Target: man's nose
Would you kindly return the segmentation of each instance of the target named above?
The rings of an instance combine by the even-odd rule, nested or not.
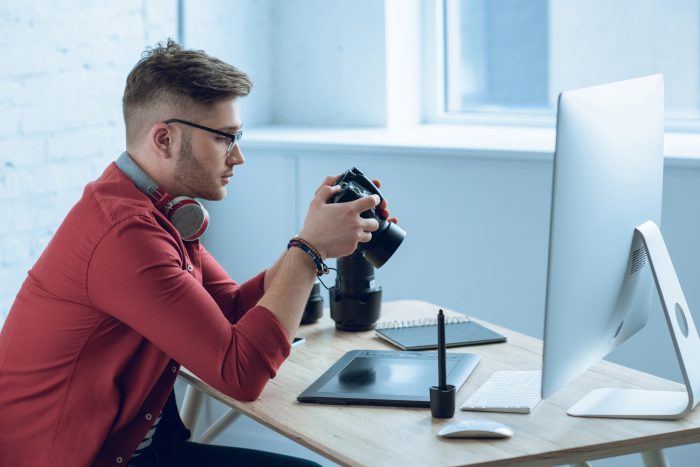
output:
[[[227,158],[227,164],[233,166],[237,165],[241,165],[245,163],[245,158],[240,148],[239,144],[236,144],[229,154]]]

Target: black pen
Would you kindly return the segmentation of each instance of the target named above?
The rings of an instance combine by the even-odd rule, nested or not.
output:
[[[450,418],[454,416],[455,408],[455,385],[447,385],[446,376],[446,351],[444,314],[442,309],[439,309],[437,324],[438,336],[438,386],[430,386],[430,404],[432,416],[438,418]]]
[[[438,335],[438,365],[439,389],[443,391],[447,389],[446,376],[446,355],[445,332],[445,327],[443,309],[439,310],[437,327]]]

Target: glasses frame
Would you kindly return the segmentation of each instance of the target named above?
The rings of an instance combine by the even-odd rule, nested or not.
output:
[[[231,141],[226,152],[226,157],[228,157],[233,149],[239,142],[242,139],[243,131],[244,130],[240,129],[235,133],[230,133],[208,127],[181,119],[173,118],[174,119],[169,119],[163,122],[164,124],[177,123],[183,124],[189,126],[222,136],[230,139]]]

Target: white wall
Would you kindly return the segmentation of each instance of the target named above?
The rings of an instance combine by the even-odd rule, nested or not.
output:
[[[231,2],[223,0],[186,1],[185,43],[188,47],[202,48],[235,64],[250,74],[254,82],[253,93],[241,103],[246,125],[275,124],[306,126],[384,126],[419,122],[419,88],[421,43],[418,13],[421,5],[419,0],[357,0],[353,1],[301,0],[288,1],[256,0],[237,2],[231,14],[221,14],[232,9]]]
[[[275,26],[274,42],[276,47],[272,72],[275,77],[274,102],[271,122],[298,125],[324,126],[329,125],[347,126],[368,125],[383,125],[386,120],[386,90],[382,76],[385,72],[384,39],[384,1],[364,0],[348,2],[329,2],[322,0],[278,2],[274,10]]]
[[[119,2],[77,0],[67,1],[33,1],[24,2],[0,2],[0,49],[3,59],[0,65],[0,198],[6,208],[4,220],[0,225],[0,323],[2,323],[27,272],[44,248],[67,212],[80,196],[85,183],[97,177],[124,147],[121,101],[126,76],[138,59],[144,47],[162,38],[176,35],[175,0],[131,0]]]
[[[254,84],[251,96],[241,100],[241,109],[247,127],[270,123],[275,91],[275,77],[273,73],[274,49],[272,40],[274,28],[272,20],[274,0],[249,0],[232,2],[223,0],[202,0],[198,1],[184,1],[184,26],[183,43],[187,48],[204,49],[209,53],[239,68],[249,74]]]

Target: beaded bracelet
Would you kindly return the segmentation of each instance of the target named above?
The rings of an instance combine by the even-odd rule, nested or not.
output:
[[[316,248],[307,241],[299,237],[293,237],[289,242],[287,248],[295,247],[299,248],[307,254],[313,261],[316,267],[317,271],[317,276],[325,275],[329,273],[329,268],[324,262],[320,254]]]
[[[323,262],[323,258],[319,251],[309,242],[303,238],[298,236],[296,236],[291,239],[299,242],[307,246],[314,254],[317,257]]]

